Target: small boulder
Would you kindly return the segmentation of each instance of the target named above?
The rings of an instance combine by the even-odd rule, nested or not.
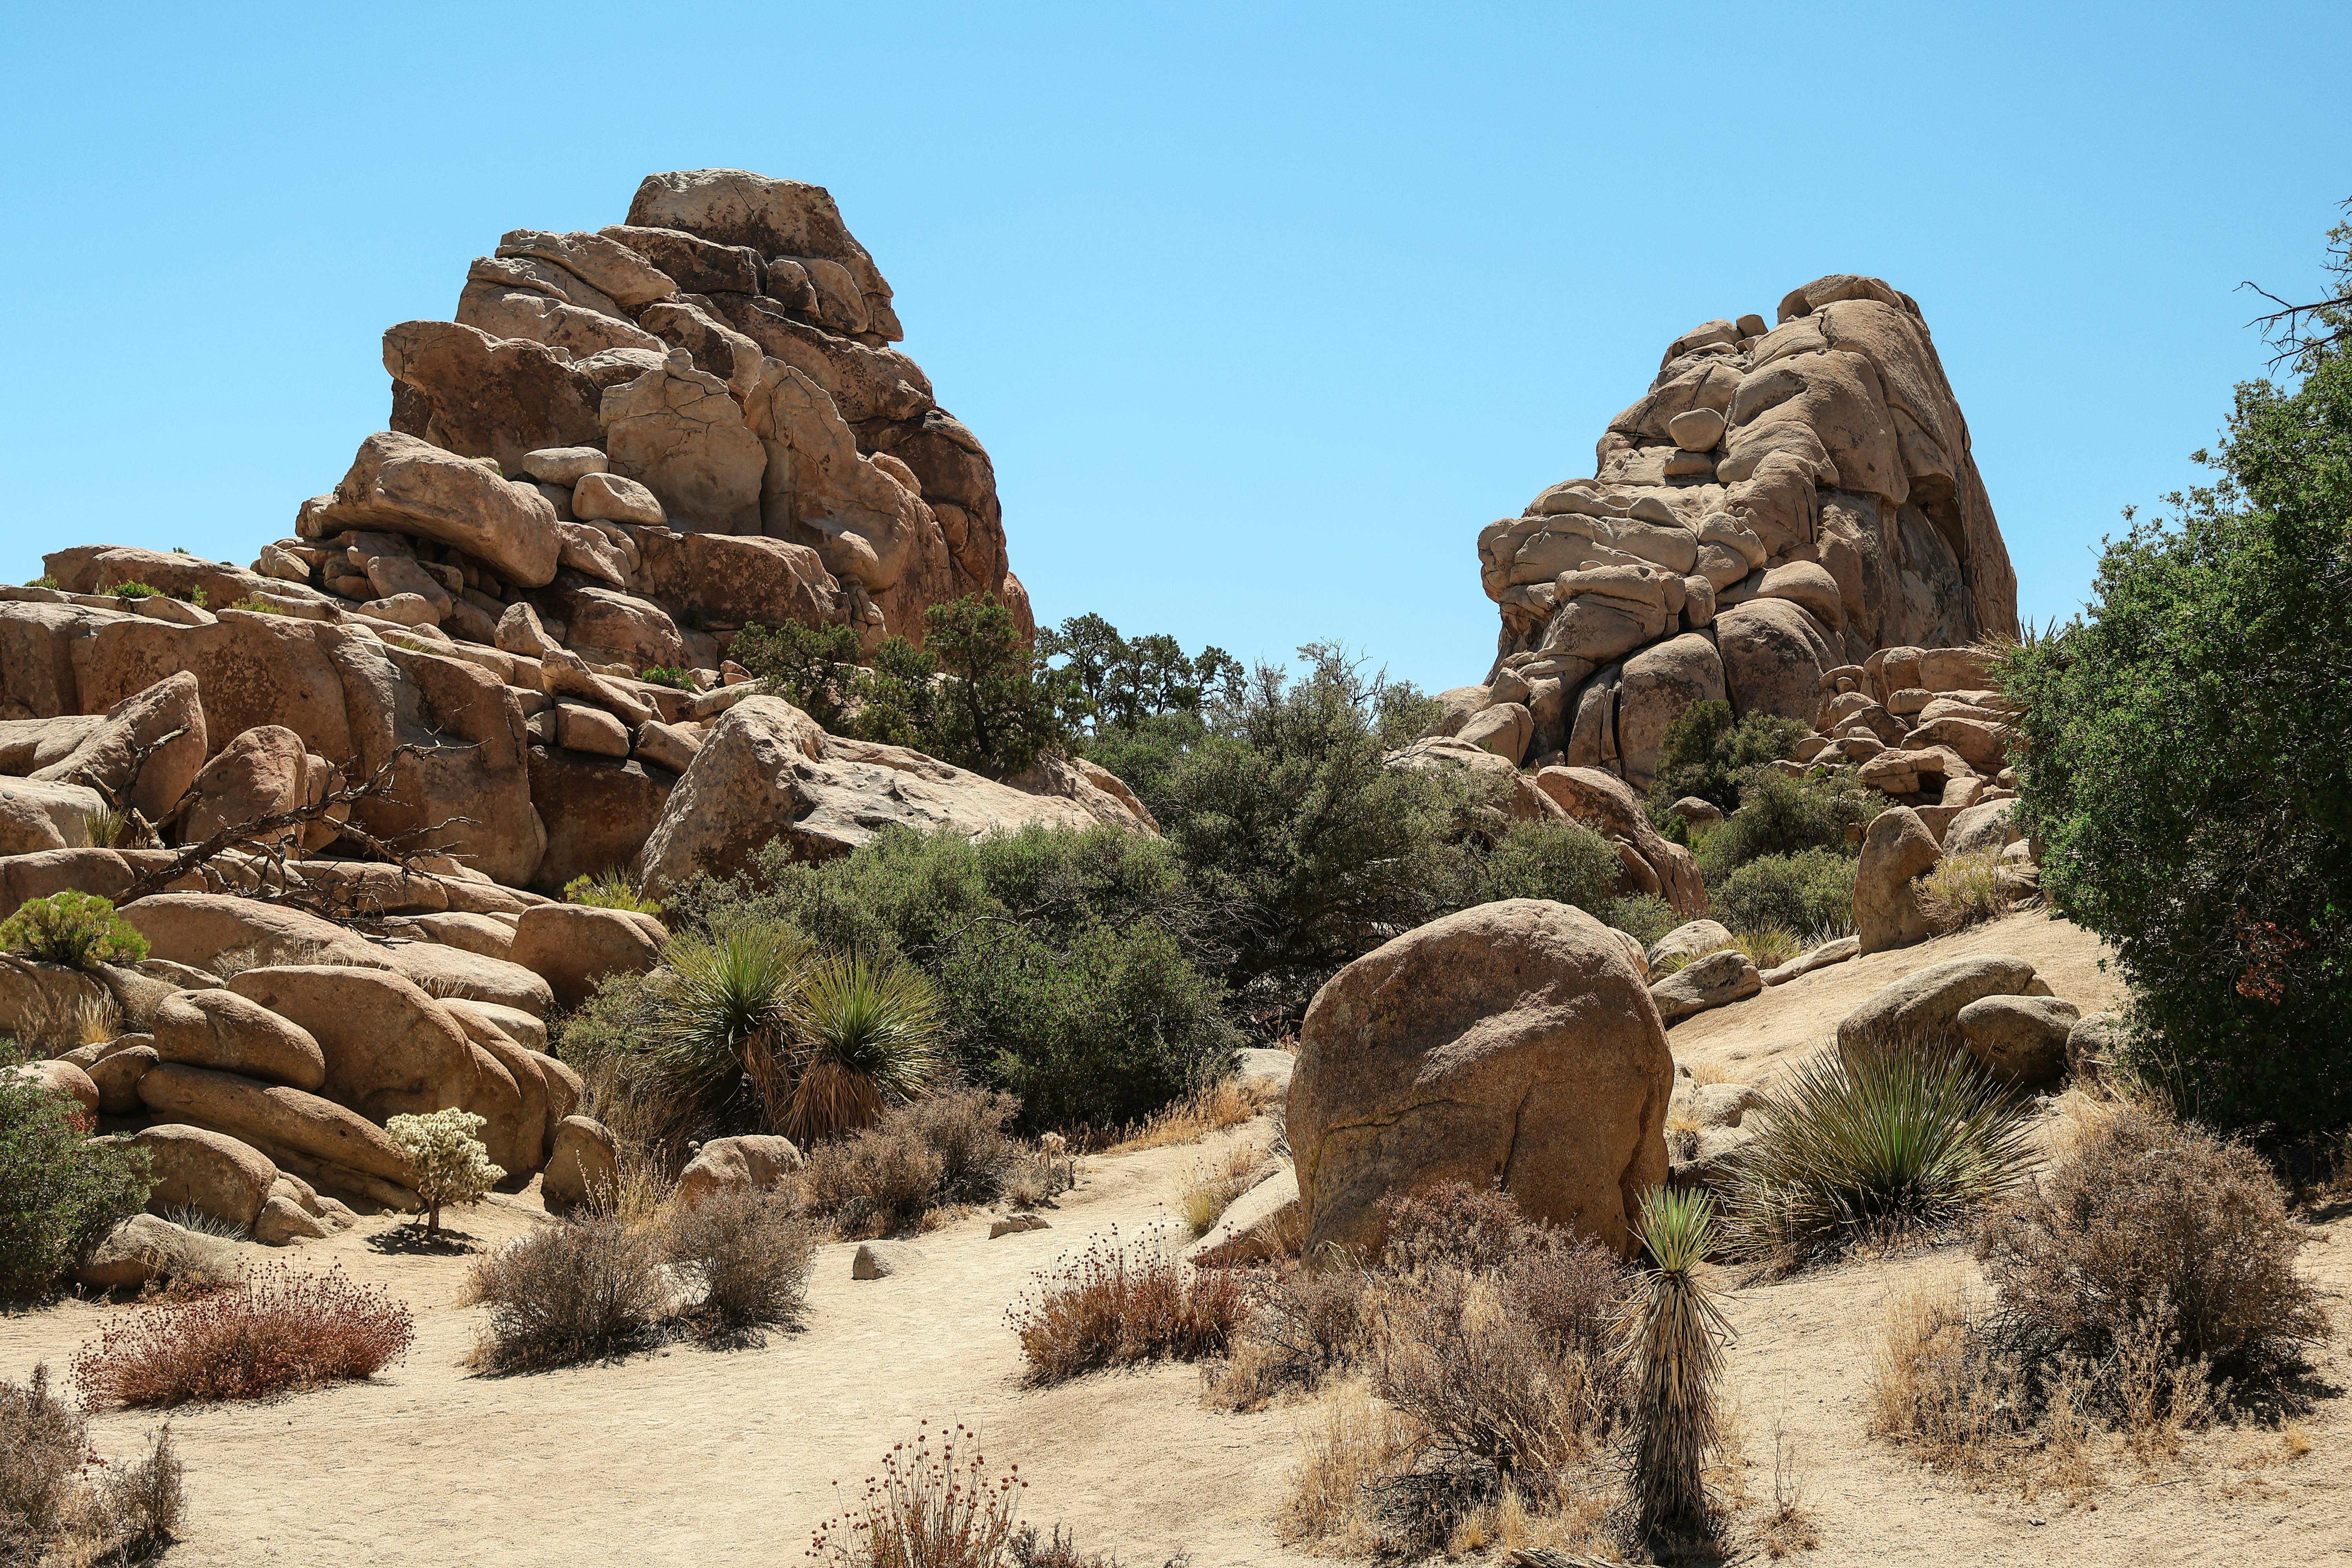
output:
[[[1854,912],[1860,952],[1864,954],[1913,944],[1935,933],[1920,903],[1915,879],[1933,868],[1941,855],[1941,847],[1921,818],[1908,807],[1892,806],[1869,823],[1856,870]]]
[[[597,1192],[615,1189],[618,1180],[618,1140],[600,1122],[585,1116],[567,1115],[557,1123],[551,1154],[541,1176],[541,1199],[550,1214],[570,1214],[585,1206]]]
[[[1927,966],[1883,988],[1840,1023],[1835,1033],[1840,1054],[1850,1057],[1863,1050],[1923,1046],[1958,1046],[1958,1016],[1968,1005],[1989,995],[2024,995],[2034,982],[2034,966],[2021,958],[1999,954],[1977,954]]]
[[[1726,948],[1702,956],[1652,984],[1648,990],[1664,1021],[1670,1023],[1755,994],[1764,988],[1756,965],[1738,948]]]
[[[267,1199],[250,1228],[253,1239],[268,1246],[281,1247],[301,1240],[324,1238],[332,1233],[327,1220],[310,1213],[291,1198],[274,1194]]]
[[[690,1206],[707,1194],[721,1190],[761,1191],[774,1190],[804,1167],[806,1162],[795,1144],[782,1136],[750,1134],[716,1139],[702,1145],[680,1173],[675,1197],[678,1205]]]
[[[131,1143],[149,1152],[152,1184],[148,1200],[149,1211],[160,1214],[184,1207],[249,1233],[278,1175],[274,1163],[247,1143],[226,1134],[187,1124],[167,1123],[146,1128],[132,1136]]]
[[[1052,1228],[1049,1223],[1036,1214],[1024,1212],[1007,1215],[992,1221],[990,1229],[990,1239],[994,1239],[1009,1235]]]
[[[574,1008],[592,994],[600,980],[613,973],[646,973],[657,965],[667,931],[653,916],[588,905],[546,903],[526,910],[518,923],[509,959],[540,974],[548,984],[560,1007]]]
[[[139,1082],[159,1061],[158,1054],[146,1036],[125,1036],[110,1044],[105,1052],[85,1068],[100,1094],[100,1111],[110,1117],[131,1117],[142,1114],[144,1108],[137,1094]]]
[[[1727,929],[1715,921],[1702,919],[1690,921],[1671,931],[1650,947],[1646,954],[1649,965],[1654,968],[1677,958],[1692,960],[1734,946],[1736,940]]]
[[[1988,995],[1962,1006],[1955,1017],[1967,1049],[1999,1080],[2030,1088],[2056,1079],[2066,1070],[2069,1038],[2081,1016],[2075,1005],[2053,996]]]
[[[870,1280],[889,1278],[923,1261],[925,1255],[921,1249],[910,1243],[885,1240],[862,1242],[854,1256],[851,1275],[854,1280]]]
[[[1287,1166],[1233,1201],[1212,1228],[1188,1252],[1188,1261],[1198,1267],[1244,1267],[1296,1250],[1300,1226],[1298,1182],[1295,1169]]]
[[[74,1274],[78,1284],[96,1289],[135,1289],[154,1281],[186,1279],[228,1281],[242,1274],[241,1261],[233,1243],[189,1230],[143,1212],[122,1221],[94,1247]]]

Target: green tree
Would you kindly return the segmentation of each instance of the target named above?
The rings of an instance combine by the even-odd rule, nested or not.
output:
[[[926,647],[948,679],[941,686],[936,731],[941,758],[997,779],[1027,769],[1045,750],[1060,743],[1068,733],[1058,699],[1058,679],[1021,638],[1012,613],[991,595],[970,595],[948,605],[933,605],[925,610]]]
[[[1809,730],[1798,721],[1765,712],[1751,713],[1735,722],[1729,702],[1718,700],[1691,704],[1670,723],[1662,742],[1655,780],[1649,796],[1655,816],[1682,797],[1696,796],[1729,814],[1740,805],[1743,788],[1753,771],[1782,757]]]
[[[119,1222],[142,1209],[150,1193],[147,1151],[120,1141],[91,1141],[85,1114],[75,1101],[40,1082],[8,1071],[17,1056],[13,1042],[0,1038],[0,1301],[26,1299],[47,1291],[74,1265],[78,1255]]]
[[[2136,1032],[2125,1065],[2169,1088],[2187,1111],[2230,1125],[2266,1124],[2289,1138],[2352,1122],[2352,353],[2343,341],[2315,330],[2294,391],[2263,381],[2242,384],[2219,451],[2196,455],[2220,472],[2216,483],[2167,498],[2173,514],[2109,540],[2087,613],[2013,649],[2000,665],[2002,688],[2022,705],[2020,821],[2041,843],[2043,885],[2070,914],[2113,943],[2133,994]],[[2352,229],[2337,228],[2331,265],[2345,278]],[[2330,309],[2340,324],[2352,300],[2340,285]]]
[[[755,622],[742,627],[730,648],[730,657],[762,683],[763,689],[800,708],[829,732],[841,732],[859,677],[859,646],[856,631],[846,624],[813,626],[787,621],[772,629]]]

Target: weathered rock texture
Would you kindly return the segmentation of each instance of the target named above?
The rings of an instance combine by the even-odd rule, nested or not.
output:
[[[1477,540],[1484,588],[1502,614],[1497,658],[1482,698],[1451,704],[1441,731],[1474,738],[1509,759],[1606,770],[1646,789],[1666,724],[1692,701],[1726,697],[1739,714],[1764,710],[1813,722],[1828,673],[1894,645],[1964,645],[2015,627],[2015,578],[1970,450],[1969,432],[1916,303],[1878,279],[1838,274],[1804,285],[1780,301],[1777,328],[1755,315],[1705,322],[1673,342],[1647,394],[1611,422],[1597,448],[1595,476],[1549,487],[1520,516],[1487,524]]]

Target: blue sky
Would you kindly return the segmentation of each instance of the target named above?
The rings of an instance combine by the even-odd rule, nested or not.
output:
[[[381,330],[452,312],[467,263],[510,227],[587,228],[619,220],[646,172],[725,164],[825,184],[896,289],[911,353],[995,458],[1016,568],[1045,619],[1085,612],[1256,658],[1336,637],[1433,689],[1483,675],[1496,624],[1475,576],[1475,531],[1590,464],[1606,419],[1642,393],[1667,341],[1705,318],[1772,310],[1790,287],[1832,270],[1880,274],[1920,300],[1962,403],[2032,618],[2071,612],[2119,510],[2189,482],[2238,382],[2265,364],[2242,278],[2287,292],[2316,287],[2323,235],[2352,185],[2352,124],[2325,68],[2352,48],[2352,6],[1120,5],[624,6],[577,0],[561,6],[11,6],[0,26],[10,241],[0,252],[18,362],[0,390],[0,579],[35,576],[43,549],[107,540],[249,562],[387,417]]]

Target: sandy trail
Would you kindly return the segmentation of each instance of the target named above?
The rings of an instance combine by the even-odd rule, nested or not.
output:
[[[1153,1568],[1181,1549],[1199,1568],[1310,1562],[1277,1545],[1274,1531],[1307,1406],[1236,1416],[1203,1408],[1196,1369],[1179,1365],[1027,1391],[1004,1310],[1037,1269],[1113,1228],[1129,1238],[1161,1222],[1213,1143],[1097,1159],[1045,1230],[990,1241],[980,1215],[919,1238],[923,1264],[888,1281],[852,1282],[846,1244],[819,1254],[808,1326],[754,1351],[714,1352],[682,1345],[621,1362],[520,1377],[478,1377],[463,1365],[482,1314],[456,1306],[464,1259],[382,1253],[367,1244],[388,1220],[281,1257],[303,1269],[336,1263],[401,1295],[417,1314],[418,1346],[383,1378],[266,1405],[179,1414],[193,1512],[175,1568],[233,1564],[778,1564],[801,1561],[814,1525],[850,1497],[884,1451],[926,1421],[975,1426],[992,1461],[1018,1463],[1031,1521],[1070,1524],[1088,1550],[1115,1550],[1128,1568]],[[2192,1440],[2194,1464],[2143,1479],[2124,1463],[2088,1498],[1977,1490],[1937,1477],[1867,1434],[1867,1379],[1885,1302],[1921,1280],[1973,1268],[1958,1247],[1733,1290],[1730,1394],[1739,1415],[1750,1499],[1769,1500],[1776,1424],[1794,1456],[1822,1542],[1791,1561],[1830,1568],[1974,1568],[1975,1564],[2352,1566],[2352,1211],[2315,1229],[2303,1266],[2326,1294],[2338,1339],[2319,1371],[2337,1393],[2299,1420],[2311,1451],[2290,1460],[2277,1433],[2245,1428]],[[1899,953],[1856,960],[1676,1027],[1675,1053],[1759,1078],[1819,1047],[1846,1010],[1901,973],[1961,952],[2005,950],[2033,959],[2057,993],[2092,1009],[2120,994],[2084,932],[2030,914]],[[42,1359],[58,1370],[116,1308],[79,1302],[0,1321],[0,1376],[21,1380]],[[530,1195],[464,1212],[459,1224],[486,1245],[523,1232],[538,1212]],[[134,1412],[99,1418],[96,1440],[110,1457],[132,1453],[156,1418]]]

